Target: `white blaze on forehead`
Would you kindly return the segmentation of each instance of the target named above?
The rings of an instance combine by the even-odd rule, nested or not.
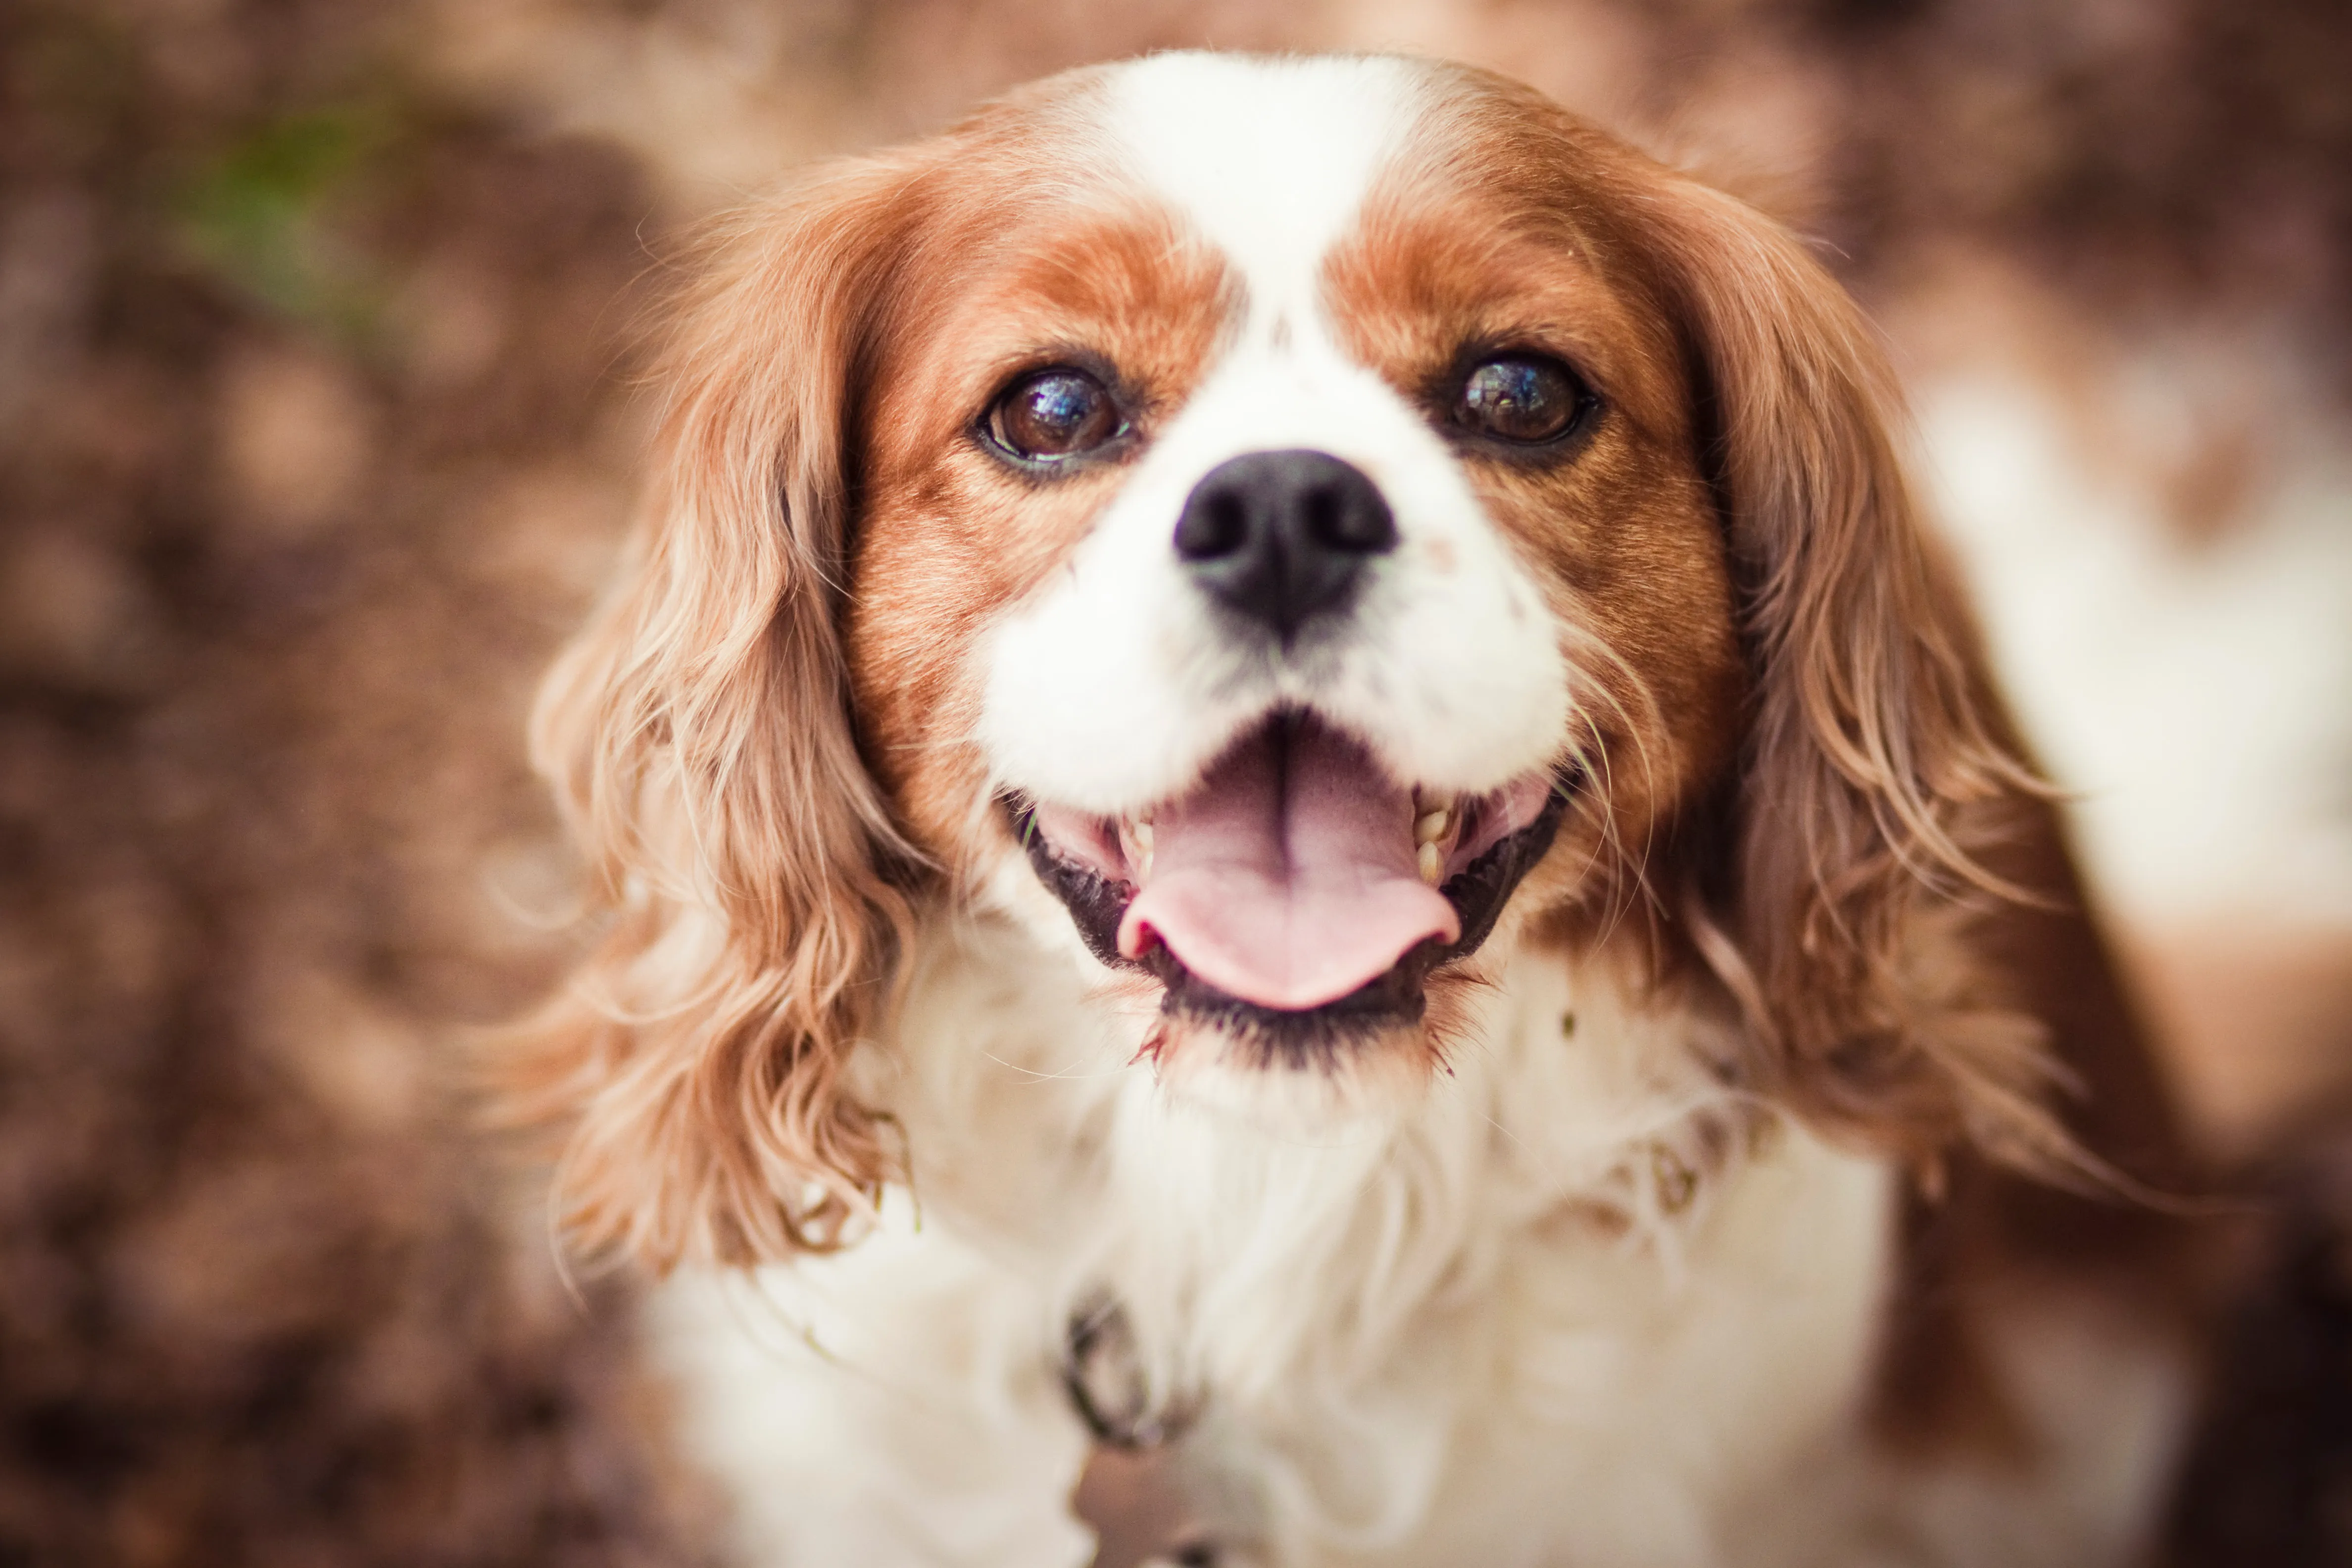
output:
[[[1318,283],[1323,260],[1350,228],[1368,192],[1423,114],[1425,100],[1423,70],[1406,60],[1376,58],[1263,58],[1170,53],[1127,67],[1113,79],[1107,105],[1108,127],[1136,176],[1179,212],[1242,273],[1250,295],[1252,324],[1263,326],[1289,312],[1318,316]]]

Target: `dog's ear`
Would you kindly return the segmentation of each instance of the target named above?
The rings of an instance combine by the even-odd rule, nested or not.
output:
[[[1986,868],[1985,850],[2048,816],[2041,787],[2020,760],[1956,582],[1920,523],[1898,459],[1901,404],[1874,331],[1843,289],[1786,230],[1729,197],[1691,182],[1675,182],[1643,212],[1668,312],[1681,323],[1700,449],[1723,521],[1753,687],[1745,750],[1694,900],[1702,944],[1768,1046],[1780,1090],[1829,1121],[1895,1138],[1924,1158],[1966,1136],[2027,1165],[2067,1164],[2066,1144],[2041,1107],[2050,1071],[2034,1023],[2000,1006],[1965,962],[1923,961],[1922,921],[1950,921],[2018,894]]]
[[[699,284],[677,312],[657,384],[662,398],[653,479],[615,590],[550,675],[533,720],[533,761],[553,784],[608,924],[565,994],[523,1027],[499,1075],[509,1121],[560,1129],[559,1214],[576,1244],[666,1267],[686,1257],[739,1262],[836,1245],[894,1166],[889,1126],[844,1082],[850,1057],[886,994],[909,917],[902,889],[912,858],[860,757],[848,712],[839,611],[861,366],[888,307],[889,274],[906,217],[906,171],[885,162],[845,163],[712,237]]]

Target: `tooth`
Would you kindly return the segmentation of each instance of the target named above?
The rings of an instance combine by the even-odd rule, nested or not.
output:
[[[1417,868],[1421,879],[1433,888],[1441,883],[1444,862],[1442,855],[1435,842],[1422,842],[1417,852]]]
[[[1451,824],[1451,813],[1448,809],[1441,808],[1419,816],[1414,825],[1414,836],[1417,845],[1433,845],[1444,837]]]
[[[1153,859],[1153,827],[1149,820],[1120,820],[1118,830],[1120,851],[1127,857],[1138,885],[1150,877]]]

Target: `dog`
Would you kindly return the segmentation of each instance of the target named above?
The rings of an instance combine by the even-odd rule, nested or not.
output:
[[[1169,54],[1051,78],[917,145],[829,165],[723,224],[673,322],[647,510],[613,593],[549,679],[532,736],[604,909],[595,945],[508,1059],[511,1114],[560,1133],[556,1212],[582,1253],[679,1270],[653,1308],[693,1451],[729,1483],[747,1560],[791,1563],[1643,1564],[2126,1564],[2146,1552],[2200,1379],[2198,1255],[2160,1198],[2189,1179],[2164,1097],[2073,868],[2058,816],[1994,691],[1964,601],[1905,483],[1899,401],[1871,327],[1803,244],[1768,217],[1503,79],[1423,59]]]

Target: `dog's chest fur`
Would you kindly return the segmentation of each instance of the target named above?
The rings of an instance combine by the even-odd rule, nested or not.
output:
[[[890,1087],[917,1159],[914,1202],[894,1191],[884,1232],[848,1255],[763,1279],[767,1307],[702,1280],[675,1286],[662,1311],[703,1451],[735,1478],[751,1535],[775,1562],[1085,1562],[1087,1546],[1066,1512],[1086,1439],[1055,1364],[1072,1315],[1115,1299],[1159,1405],[1189,1415],[1187,1465],[1215,1472],[1228,1531],[1276,1562],[1778,1563],[1831,1533],[1861,1483],[1856,1434],[1891,1248],[1890,1173],[1780,1121],[1754,1119],[1708,1067],[1709,1027],[1699,1018],[1641,1009],[1611,977],[1524,956],[1502,977],[1447,1076],[1408,1112],[1380,1121],[1277,1128],[1168,1100],[1060,967],[977,925],[927,945],[936,957],[914,983]],[[1818,1500],[1790,1517],[1792,1485]]]

